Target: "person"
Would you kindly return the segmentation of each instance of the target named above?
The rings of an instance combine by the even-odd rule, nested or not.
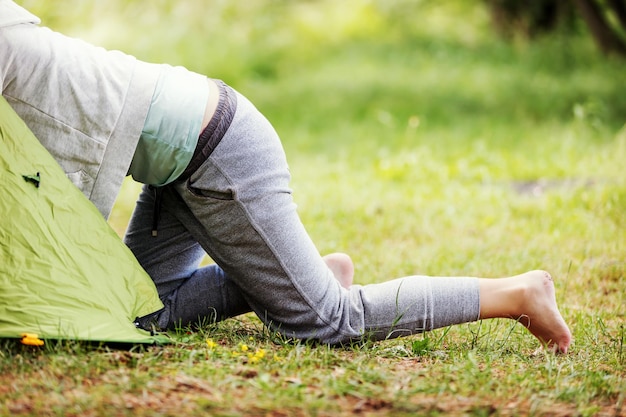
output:
[[[350,256],[340,253],[321,256],[299,219],[289,186],[290,173],[281,141],[270,123],[247,98],[223,82],[178,67],[143,62],[119,51],[110,51],[41,27],[39,19],[10,0],[0,0],[0,81],[5,98],[64,169],[70,178],[107,218],[126,174],[143,183],[124,241],[153,280],[165,308],[137,321],[144,328],[170,329],[254,312],[268,327],[290,338],[309,339],[333,345],[366,338],[376,340],[405,336],[447,326],[491,318],[508,318],[519,321],[545,346],[556,352],[567,353],[572,336],[558,309],[552,277],[544,270],[503,278],[405,276],[370,285],[353,284],[354,270]],[[199,266],[206,252],[216,262],[212,265]]]

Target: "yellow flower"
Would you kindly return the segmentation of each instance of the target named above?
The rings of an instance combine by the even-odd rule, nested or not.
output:
[[[264,349],[257,349],[254,353],[250,352],[247,353],[247,356],[249,363],[253,364],[257,363],[262,360],[265,356],[266,352]]]
[[[212,349],[216,347],[217,345],[212,339],[208,339],[207,338],[206,343],[209,349]]]
[[[245,344],[240,344],[240,350],[243,352],[245,352],[249,350],[249,347]]]

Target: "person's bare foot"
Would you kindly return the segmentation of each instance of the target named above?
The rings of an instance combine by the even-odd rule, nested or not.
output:
[[[323,257],[323,259],[335,277],[342,287],[348,288],[353,284],[354,270],[354,265],[349,255],[342,253],[332,253]]]
[[[572,337],[569,329],[558,309],[556,301],[554,284],[551,275],[545,271],[538,270],[519,275],[514,278],[525,284],[521,306],[522,317],[511,317],[517,319],[522,324],[548,349],[557,353],[567,353]]]

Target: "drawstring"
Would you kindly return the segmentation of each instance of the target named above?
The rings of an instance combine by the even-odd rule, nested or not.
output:
[[[158,223],[160,218],[160,214],[162,201],[162,194],[163,190],[162,187],[156,187],[150,186],[154,191],[154,200],[153,215],[152,236],[155,237],[158,235]]]

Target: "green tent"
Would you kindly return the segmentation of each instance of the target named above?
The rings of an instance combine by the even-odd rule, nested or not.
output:
[[[36,334],[39,339],[71,339],[93,341],[132,343],[151,343],[164,341],[164,336],[154,336],[134,326],[135,319],[163,308],[152,281],[96,208],[68,179],[61,168],[4,99],[0,96],[0,338],[18,338],[25,333]]]

